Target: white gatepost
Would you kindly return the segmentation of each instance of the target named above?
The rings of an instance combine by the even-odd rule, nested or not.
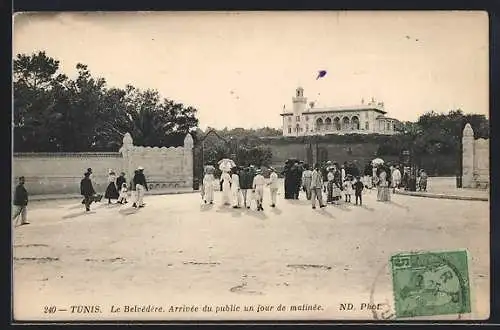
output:
[[[466,188],[470,188],[474,186],[474,133],[471,125],[467,123],[463,131],[462,144],[463,148],[462,161],[462,187]]]
[[[124,135],[123,140],[123,144],[119,151],[122,155],[123,159],[123,163],[122,167],[127,176],[126,178],[128,182],[133,178],[134,170],[132,160],[132,149],[134,148],[133,144],[133,140],[130,134],[128,132]]]
[[[193,152],[194,142],[192,137],[190,133],[188,133],[185,138],[184,140],[183,157],[184,172],[185,176],[187,179],[185,183],[186,187],[192,186],[193,182]]]

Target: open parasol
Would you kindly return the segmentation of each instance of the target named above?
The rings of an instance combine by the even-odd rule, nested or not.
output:
[[[371,163],[373,167],[374,166],[384,165],[382,164],[384,164],[384,160],[380,158],[377,158],[373,159]]]
[[[219,168],[221,171],[228,172],[237,165],[235,163],[233,160],[227,158],[223,158],[225,159],[222,159],[218,162]]]

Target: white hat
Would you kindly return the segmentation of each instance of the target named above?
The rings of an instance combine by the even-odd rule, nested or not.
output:
[[[136,169],[140,170],[144,170],[145,169],[141,166],[140,166]]]

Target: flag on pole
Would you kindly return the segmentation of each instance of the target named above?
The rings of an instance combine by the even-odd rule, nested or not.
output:
[[[321,70],[317,72],[319,73],[318,74],[316,80],[320,79],[318,78],[324,78],[322,77],[326,76],[327,72],[326,70]]]

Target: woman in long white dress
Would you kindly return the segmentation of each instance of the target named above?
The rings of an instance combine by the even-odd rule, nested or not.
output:
[[[386,169],[382,168],[379,175],[378,189],[377,200],[380,201],[387,202],[385,201],[390,201],[389,181],[387,180],[387,176],[388,174]]]
[[[223,171],[221,175],[220,181],[222,182],[222,201],[224,205],[230,205],[231,189],[231,177],[227,171]]]
[[[240,189],[240,185],[238,171],[236,167],[232,169],[231,182],[231,191],[233,204],[233,208],[239,208],[241,207],[242,199],[242,195]]]
[[[204,202],[207,203],[213,204],[214,194],[214,183],[215,179],[213,173],[210,171],[206,171],[203,180],[203,194]]]

